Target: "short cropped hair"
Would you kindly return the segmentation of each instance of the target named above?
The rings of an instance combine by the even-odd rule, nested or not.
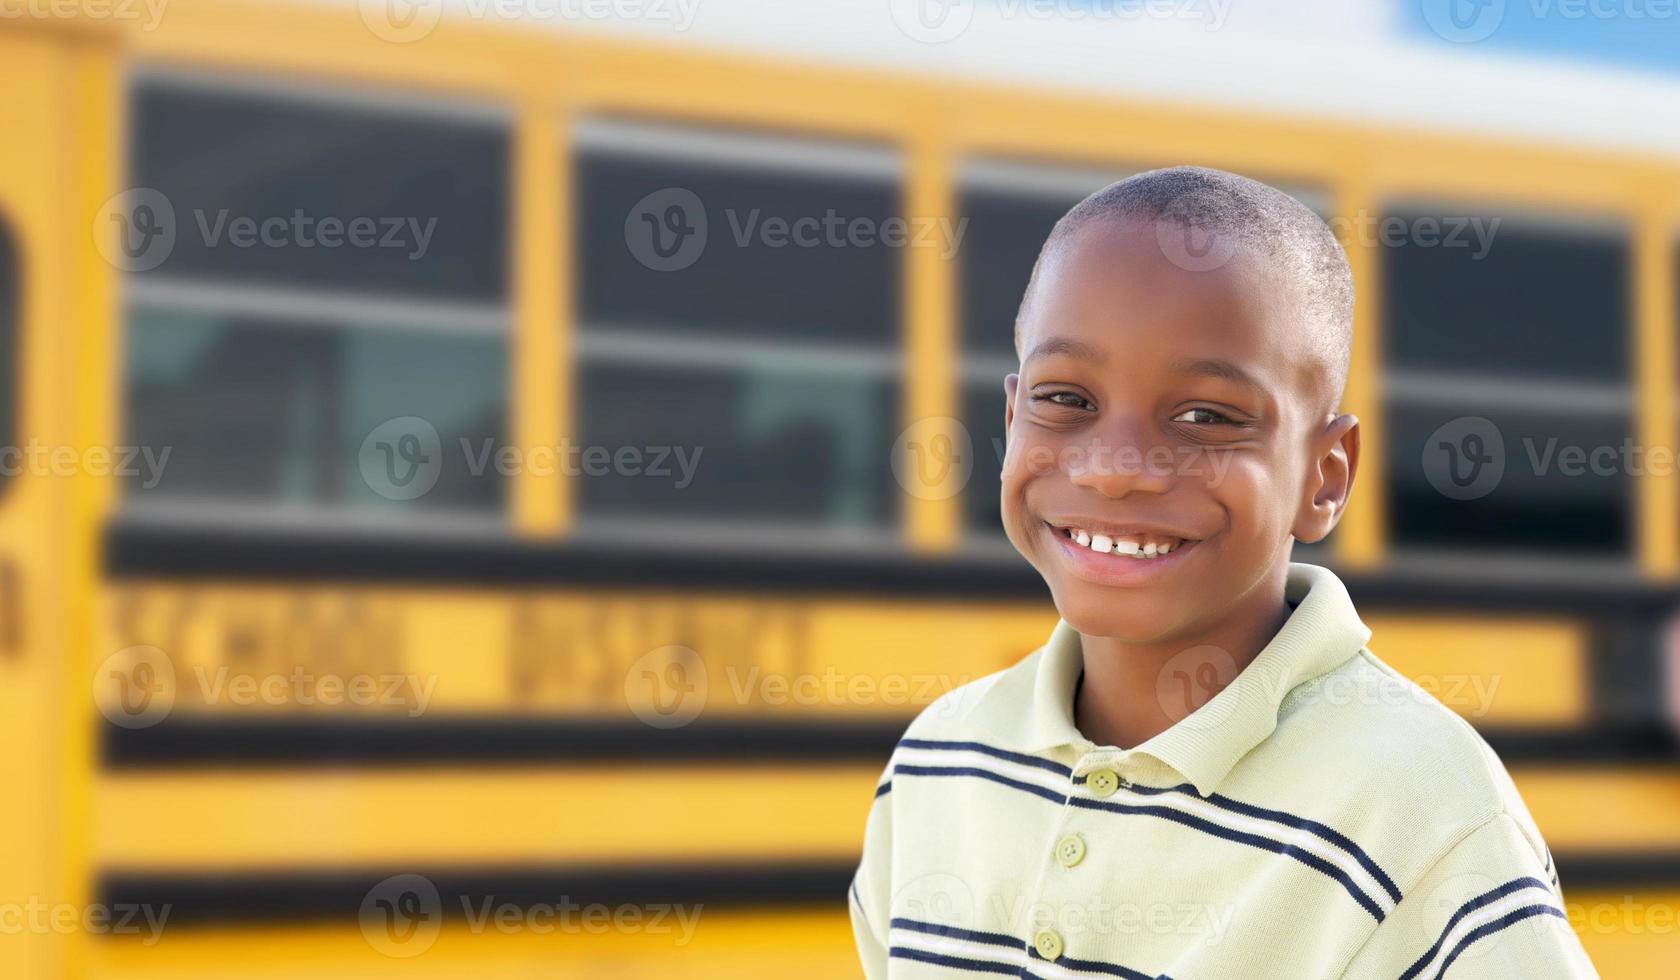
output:
[[[1085,198],[1058,221],[1041,249],[1016,319],[1016,341],[1044,260],[1064,241],[1093,222],[1117,223],[1130,220],[1192,228],[1214,241],[1217,248],[1245,250],[1272,264],[1286,280],[1299,287],[1306,319],[1333,374],[1333,389],[1338,400],[1345,381],[1351,349],[1354,291],[1351,270],[1342,247],[1326,222],[1300,201],[1264,183],[1229,172],[1205,167],[1182,166],[1141,173],[1108,185]]]

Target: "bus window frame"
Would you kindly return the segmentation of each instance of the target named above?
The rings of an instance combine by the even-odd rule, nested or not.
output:
[[[333,319],[337,330],[432,334],[448,319],[447,332],[460,336],[487,335],[501,339],[510,366],[501,389],[506,441],[517,429],[518,404],[510,364],[516,353],[518,318],[516,228],[520,196],[512,165],[519,127],[517,108],[495,97],[400,88],[391,79],[351,86],[331,76],[140,61],[124,73],[121,100],[129,117],[125,144],[133,139],[133,111],[137,95],[147,86],[335,111],[400,114],[415,119],[497,126],[508,147],[506,249],[501,298],[497,301],[441,300],[389,290],[345,291],[150,273],[122,275],[124,299],[114,316],[126,349],[130,312],[145,307],[250,313],[261,310],[279,321]],[[144,524],[312,531],[321,529],[449,537],[475,533],[512,534],[514,490],[509,479],[500,504],[492,510],[445,508],[431,511],[372,514],[341,503],[297,505],[212,499],[140,500],[118,493],[117,509],[124,519]],[[126,369],[118,369],[116,398],[121,429],[128,429],[129,379]],[[421,321],[409,327],[387,325],[407,317]],[[262,304],[284,296],[276,306]],[[131,162],[125,145],[124,168]]]

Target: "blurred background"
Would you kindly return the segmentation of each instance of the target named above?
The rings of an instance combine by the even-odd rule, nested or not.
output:
[[[873,0],[823,5],[744,0],[0,0],[0,730],[7,801],[0,833],[0,976],[25,978],[470,977],[856,977],[845,899],[875,781],[907,719],[950,688],[1005,667],[1043,642],[1056,618],[1041,583],[1001,538],[996,500],[1012,319],[1038,246],[1058,215],[1092,189],[1144,168],[1189,163],[1233,169],[1284,187],[1329,220],[1348,249],[1360,290],[1348,409],[1363,418],[1366,454],[1355,504],[1332,539],[1298,554],[1339,571],[1374,631],[1373,649],[1475,725],[1503,756],[1556,855],[1571,921],[1606,978],[1670,977],[1680,961],[1680,796],[1671,620],[1680,574],[1676,280],[1680,280],[1680,10],[1662,0],[1302,0]]]

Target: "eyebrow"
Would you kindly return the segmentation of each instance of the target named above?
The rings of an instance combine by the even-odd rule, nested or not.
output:
[[[1175,362],[1172,366],[1174,373],[1204,376],[1229,381],[1259,390],[1265,389],[1256,377],[1235,363],[1230,361],[1215,359],[1198,359]]]
[[[1107,355],[1092,345],[1068,338],[1051,338],[1036,346],[1022,362],[1023,366],[1036,358],[1048,356],[1061,355],[1100,364],[1107,360]]]

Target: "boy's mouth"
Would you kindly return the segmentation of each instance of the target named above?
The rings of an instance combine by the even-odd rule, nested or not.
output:
[[[1073,525],[1051,524],[1046,522],[1052,531],[1079,548],[1119,558],[1147,561],[1157,559],[1195,543],[1194,539],[1190,539],[1152,530],[1101,531],[1095,532]]]

